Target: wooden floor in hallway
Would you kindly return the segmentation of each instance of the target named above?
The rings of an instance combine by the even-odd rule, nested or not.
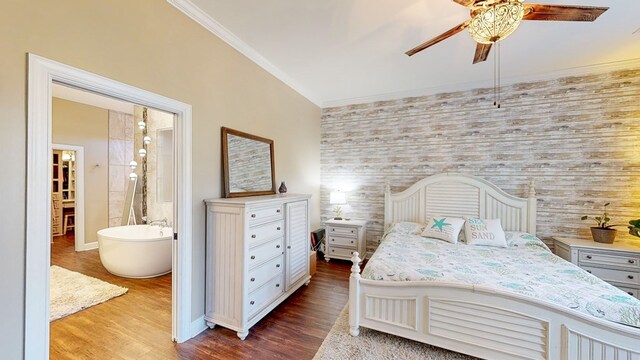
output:
[[[127,294],[55,321],[51,323],[50,359],[270,359],[312,359],[348,299],[348,282],[350,263],[345,261],[317,262],[317,272],[309,285],[300,289],[252,328],[245,341],[241,341],[233,331],[219,327],[208,329],[193,339],[181,344],[171,342],[171,274],[151,279],[128,279],[115,276],[107,272],[101,264],[97,250],[74,252],[74,236],[68,235],[54,238],[51,251],[53,264],[97,278],[129,289]]]

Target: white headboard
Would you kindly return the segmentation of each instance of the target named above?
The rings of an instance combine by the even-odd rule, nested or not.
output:
[[[408,221],[412,222],[425,223],[429,216],[437,215],[457,217],[468,216],[475,216],[486,219],[497,218],[501,219],[502,228],[507,231],[520,231],[535,234],[536,228],[536,196],[533,181],[529,184],[528,198],[521,198],[510,195],[486,180],[470,175],[455,173],[442,173],[422,179],[407,189],[399,193],[391,194],[389,185],[385,189],[385,230],[392,222]]]

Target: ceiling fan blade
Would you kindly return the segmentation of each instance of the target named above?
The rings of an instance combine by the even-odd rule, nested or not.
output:
[[[524,20],[536,20],[559,21],[594,21],[604,12],[610,8],[606,7],[576,6],[556,5],[549,5],[525,3],[525,13],[523,17]]]
[[[468,26],[469,22],[465,22],[460,24],[444,33],[432,39],[425,42],[406,52],[405,53],[406,55],[411,56],[425,49],[446,39],[458,33],[464,29]]]
[[[474,4],[475,2],[475,0],[451,0],[463,6],[468,7]]]
[[[473,64],[486,61],[492,46],[492,44],[485,44],[477,43],[476,51],[474,57]]]

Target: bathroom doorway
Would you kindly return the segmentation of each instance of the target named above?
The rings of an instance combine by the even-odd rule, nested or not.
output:
[[[84,146],[54,143],[52,147],[52,159],[51,164],[52,174],[51,195],[52,243],[58,237],[69,234],[73,237],[75,251],[83,251],[97,248],[97,244],[85,244],[85,227],[84,172]]]
[[[29,53],[27,168],[27,236],[25,310],[25,358],[47,358],[49,351],[49,294],[51,218],[50,214],[51,192],[49,159],[51,155],[51,118],[52,84],[56,83],[161,110],[174,114],[175,122],[175,188],[174,203],[176,217],[174,223],[175,232],[172,237],[181,241],[172,241],[174,275],[171,281],[171,339],[182,343],[206,328],[202,319],[191,322],[192,251],[191,227],[192,223],[191,162],[191,106],[180,102],[34,55]]]

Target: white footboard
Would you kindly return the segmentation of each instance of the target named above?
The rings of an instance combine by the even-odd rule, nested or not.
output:
[[[361,279],[358,254],[354,253],[350,283],[349,317],[351,335],[358,336],[360,326],[377,330],[463,353],[487,359],[567,359],[584,360],[607,359],[640,359],[640,329],[614,323],[514,294],[494,292],[458,284],[423,282],[380,281]]]

